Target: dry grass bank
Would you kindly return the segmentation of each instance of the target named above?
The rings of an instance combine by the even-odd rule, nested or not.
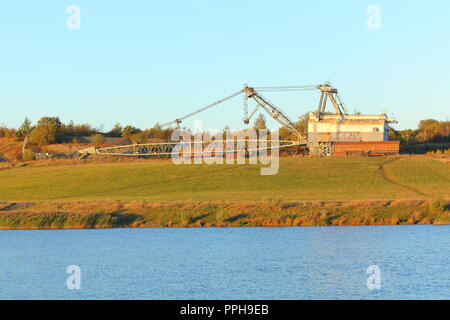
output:
[[[137,227],[199,227],[304,226],[363,225],[433,224],[450,224],[450,202],[437,199],[431,201],[422,199],[357,201],[335,202],[306,201],[298,202],[284,201],[278,197],[262,201],[252,202],[159,202],[133,201],[86,201],[64,202],[0,202],[0,229],[53,229],[76,228],[114,228]]]

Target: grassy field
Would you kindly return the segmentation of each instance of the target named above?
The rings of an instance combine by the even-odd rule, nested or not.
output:
[[[168,161],[154,161],[121,163],[65,165],[14,168],[0,171],[0,201],[57,201],[80,200],[135,200],[162,201],[185,200],[194,201],[256,201],[279,196],[286,200],[304,200],[337,201],[373,199],[422,199],[432,197],[448,198],[450,194],[450,168],[448,164],[430,159],[416,158],[331,158],[327,159],[307,158],[281,158],[279,174],[272,176],[261,176],[258,165],[175,165]]]
[[[450,223],[449,201],[450,195],[450,167],[447,163],[425,158],[331,158],[327,159],[303,158],[281,158],[279,174],[272,176],[261,176],[258,165],[175,165],[168,161],[145,161],[118,163],[98,163],[35,165],[0,170],[0,228],[92,228],[115,227],[176,227],[199,226],[264,226],[381,224]]]

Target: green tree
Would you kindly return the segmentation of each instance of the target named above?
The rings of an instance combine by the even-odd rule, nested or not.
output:
[[[70,120],[68,124],[62,124],[62,134],[66,136],[75,136],[74,126],[75,127],[73,120]]]
[[[308,136],[308,126],[309,116],[309,112],[308,112],[299,117],[299,119],[296,124],[296,129],[302,134],[306,137]]]
[[[146,130],[147,136],[150,139],[166,140],[170,140],[172,133],[174,129],[170,128],[163,129],[160,125],[159,123],[156,123],[153,128],[148,129]]]
[[[124,127],[122,131],[122,137],[128,137],[136,133],[142,132],[141,131],[141,130],[130,125],[128,125]]]
[[[390,141],[395,141],[400,139],[400,137],[399,132],[394,129],[390,127],[389,126],[388,137]]]
[[[108,136],[113,137],[121,137],[122,135],[123,128],[122,127],[120,124],[121,123],[116,123],[112,129],[107,133]]]
[[[61,138],[61,122],[58,117],[42,117],[38,122],[35,128],[31,131],[30,138],[30,142],[39,145],[45,145],[60,142]]]
[[[419,124],[418,131],[417,140],[421,142],[450,142],[450,121],[440,121],[432,119],[428,119],[426,120],[421,120]]]
[[[308,112],[300,116],[298,120],[295,124],[296,129],[305,137],[309,136],[308,135],[308,130],[309,112]],[[284,127],[279,129],[280,140],[290,140],[294,141],[298,139],[297,138],[294,133],[293,133],[286,128]]]
[[[26,117],[20,127],[16,133],[17,137],[22,138],[31,133],[32,129],[31,121]]]

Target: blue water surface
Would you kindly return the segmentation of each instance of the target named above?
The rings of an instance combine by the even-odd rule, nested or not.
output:
[[[0,299],[7,299],[450,299],[450,226],[435,226],[415,225],[409,226],[302,227],[276,228],[174,228],[79,230],[0,230]],[[70,274],[65,272],[70,265],[79,266],[81,271],[81,290],[69,290],[66,283]],[[377,265],[380,271],[380,289],[369,289],[367,285],[367,267]]]

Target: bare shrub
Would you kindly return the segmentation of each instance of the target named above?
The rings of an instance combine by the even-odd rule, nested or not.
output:
[[[435,198],[430,201],[429,208],[431,212],[436,213],[440,213],[445,211],[446,209],[446,204],[444,200],[440,198]]]
[[[103,144],[104,144],[105,140],[104,136],[101,134],[95,134],[91,136],[92,144],[97,147]]]

